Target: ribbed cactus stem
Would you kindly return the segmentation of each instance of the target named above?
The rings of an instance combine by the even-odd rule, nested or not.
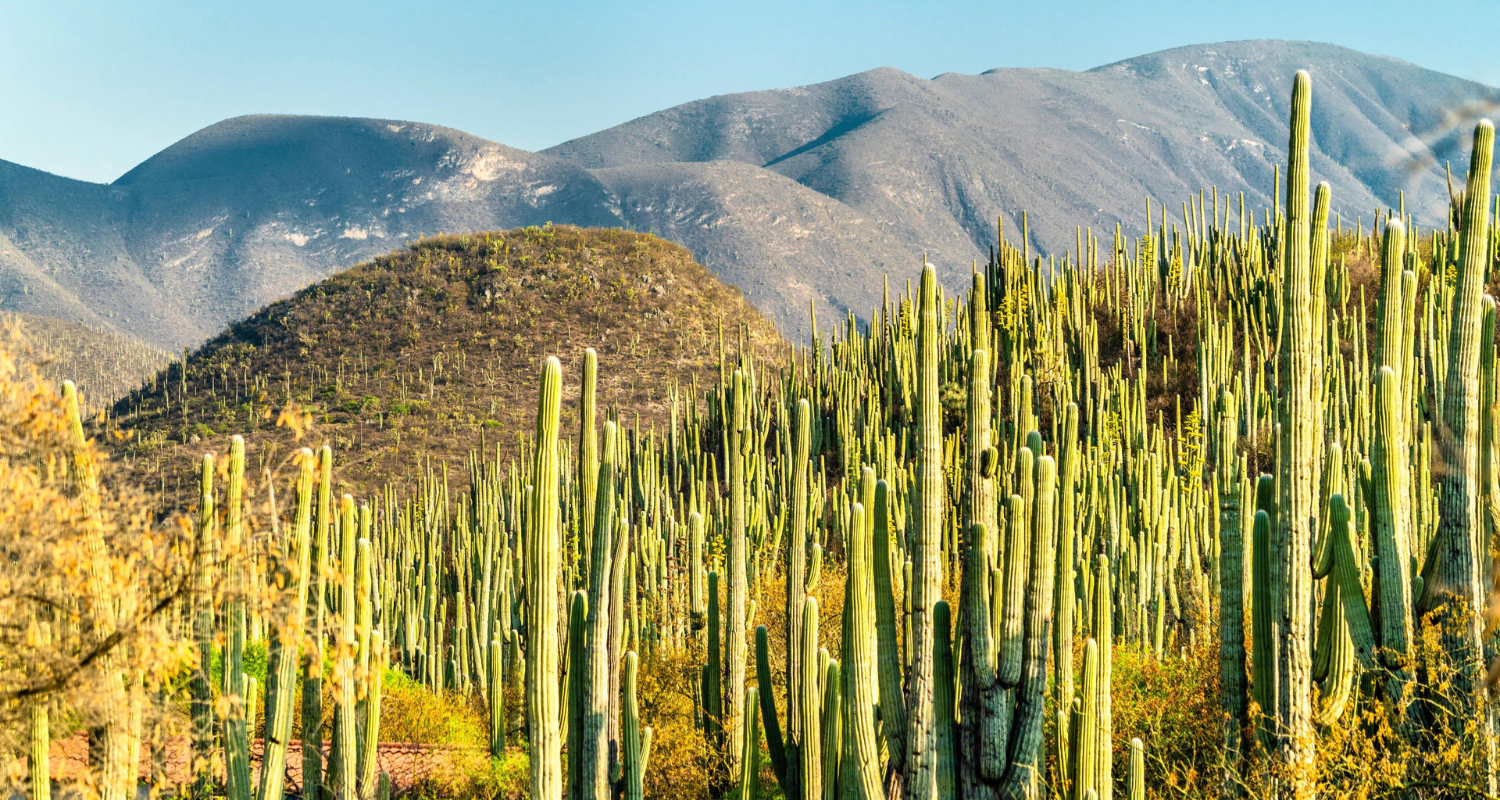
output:
[[[1001,796],[1020,796],[1041,777],[1042,761],[1041,754],[1048,679],[1047,673],[1055,582],[1056,502],[1056,463],[1051,457],[1043,456],[1036,460],[1033,523],[1031,543],[1029,586],[1025,601],[1026,614],[1021,681],[1017,691],[1017,706],[1011,730],[1010,763],[1001,786]]]
[[[304,795],[311,798],[320,797],[323,785],[322,726],[323,714],[322,689],[326,633],[325,614],[326,578],[329,554],[329,534],[334,511],[332,505],[332,449],[325,445],[318,452],[318,478],[314,524],[310,537],[309,584],[306,619],[310,644],[302,659],[303,685],[301,719],[315,723],[302,725],[302,770]]]
[[[1313,308],[1324,296],[1312,291],[1311,222],[1309,213],[1310,105],[1310,77],[1306,71],[1297,72],[1292,91],[1286,191],[1286,217],[1283,238],[1280,332],[1282,337],[1278,364],[1280,441],[1278,523],[1274,557],[1279,586],[1276,615],[1278,620],[1277,691],[1274,711],[1279,735],[1274,740],[1279,757],[1299,774],[1312,763],[1314,742],[1311,702],[1312,582],[1309,569],[1312,534],[1308,521],[1317,518],[1320,431],[1324,423],[1316,385],[1322,378],[1314,375],[1317,314]]]
[[[822,650],[819,659],[823,664],[823,698],[821,709],[822,800],[837,800],[839,796],[839,772],[842,743],[843,700],[840,666],[837,660],[828,657],[827,650]]]
[[[794,414],[794,448],[791,466],[791,528],[788,546],[788,563],[786,599],[787,637],[787,743],[794,751],[801,743],[801,670],[802,618],[803,602],[806,596],[806,562],[809,545],[808,524],[809,477],[811,449],[811,405],[805,398],[798,400]],[[795,787],[798,762],[787,777]],[[786,792],[796,791],[784,785]],[[796,761],[795,753],[790,757]]]
[[[634,650],[626,653],[623,674],[623,685],[622,728],[624,772],[624,796],[626,800],[644,800],[643,781],[650,749],[651,729],[640,727],[637,687],[638,657]]]
[[[1448,622],[1441,627],[1442,650],[1455,656],[1457,671],[1452,710],[1466,719],[1478,704],[1478,679],[1484,668],[1481,614],[1488,592],[1482,581],[1489,548],[1479,549],[1481,483],[1479,465],[1480,425],[1480,360],[1482,320],[1481,300],[1494,258],[1489,228],[1490,179],[1495,131],[1488,119],[1475,125],[1469,173],[1463,203],[1456,281],[1452,298],[1442,409],[1444,468],[1439,475],[1439,523],[1436,535],[1437,568],[1434,582],[1426,587],[1426,594],[1446,601]]]
[[[721,622],[719,592],[719,579],[717,571],[710,571],[707,576],[708,612],[707,635],[708,649],[702,690],[705,720],[705,737],[712,745],[721,747],[723,742],[722,715],[722,659]]]
[[[361,726],[361,739],[363,743],[358,766],[358,786],[362,797],[369,797],[378,791],[378,749],[383,691],[384,670],[389,661],[387,648],[380,629],[372,629],[369,637],[370,659]]]
[[[201,462],[198,536],[193,563],[193,635],[198,649],[198,661],[190,682],[194,785],[194,794],[201,796],[206,793],[213,778],[211,767],[211,752],[213,745],[213,704],[210,680],[214,646],[214,609],[212,599],[214,568],[218,559],[214,497],[214,460],[212,454],[205,454]]]
[[[356,620],[355,599],[357,544],[356,514],[353,497],[345,493],[340,503],[339,546],[339,600],[336,610],[339,624],[334,673],[336,681],[334,736],[330,758],[329,776],[335,800],[353,800],[356,796],[357,738],[356,682],[355,677]]]
[[[28,796],[32,800],[51,800],[51,789],[49,711],[49,693],[40,693],[29,701],[28,715],[29,729],[27,757],[30,790]],[[48,652],[52,646],[50,626],[44,622],[40,623],[33,621],[28,629],[27,636],[29,648],[39,655]]]
[[[489,645],[488,672],[487,676],[488,684],[487,694],[488,704],[489,739],[489,752],[492,759],[504,758],[506,746],[505,695],[504,676],[504,645],[498,638],[491,641]]]
[[[582,711],[580,740],[569,744],[570,769],[576,763],[574,797],[590,800],[603,800],[609,796],[608,720],[610,705],[610,664],[616,657],[609,650],[610,604],[614,596],[611,585],[613,548],[611,540],[617,514],[615,507],[617,472],[618,429],[613,421],[604,424],[602,454],[594,475],[594,525],[591,537],[593,544],[589,550],[586,635],[574,663],[581,678],[581,694],[570,700]],[[701,517],[696,516],[690,521],[695,531],[695,540],[701,550]],[[694,557],[695,578],[699,568]],[[701,581],[697,598],[701,602]]]
[[[1144,751],[1143,744],[1140,738],[1132,738],[1129,744],[1129,757],[1127,777],[1127,794],[1128,800],[1145,800]]]
[[[567,785],[569,798],[577,800],[583,796],[586,764],[583,757],[588,698],[586,684],[590,677],[587,673],[587,622],[589,617],[588,590],[580,589],[572,593],[569,611],[567,640],[568,658],[567,680],[568,686],[566,707],[568,726],[566,734],[569,752]]]
[[[741,760],[741,770],[739,782],[739,800],[754,800],[758,799],[759,783],[759,747],[760,735],[759,715],[760,703],[756,687],[748,687],[746,691],[745,706],[745,726],[744,749]],[[757,630],[764,631],[763,626]]]
[[[726,735],[725,753],[731,774],[736,773],[743,745],[741,723],[744,710],[745,669],[747,650],[746,628],[748,592],[747,582],[748,544],[746,536],[746,456],[753,434],[749,429],[747,380],[743,372],[736,370],[732,377],[731,404],[729,410],[728,453],[730,485],[729,520],[726,554],[728,570],[728,615],[725,633],[728,686],[725,691],[727,706],[722,722]]]
[[[823,794],[824,771],[823,766],[822,708],[818,662],[818,605],[815,597],[807,596],[804,601],[802,615],[802,641],[800,662],[801,678],[799,687],[801,695],[799,709],[801,715],[800,728],[802,736],[799,751],[800,760],[799,783],[804,798],[821,798]]]
[[[223,683],[222,693],[230,705],[223,732],[227,776],[226,793],[229,800],[249,800],[253,789],[250,775],[247,709],[248,695],[243,668],[243,656],[246,634],[246,595],[250,588],[245,572],[246,550],[242,514],[244,491],[244,440],[236,435],[231,442],[225,521],[226,573],[226,590],[230,598],[225,611],[226,642],[222,660]]]
[[[955,717],[956,709],[956,692],[951,620],[948,604],[941,600],[934,604],[934,651],[933,655],[934,673],[933,757],[935,761],[935,795],[940,799],[957,798],[956,737]]]
[[[846,602],[842,661],[846,716],[844,722],[844,752],[840,771],[842,781],[848,785],[842,796],[851,800],[875,800],[882,796],[876,713],[879,702],[879,679],[877,666],[874,600],[874,583],[872,570],[873,550],[864,505],[857,503],[852,506],[851,522],[846,541],[848,572],[845,592]],[[873,472],[867,468],[863,471],[873,491]]]
[[[1388,684],[1404,682],[1405,659],[1412,636],[1412,616],[1410,604],[1409,574],[1400,543],[1400,521],[1408,518],[1408,489],[1404,481],[1407,453],[1398,430],[1401,423],[1401,390],[1396,373],[1389,366],[1381,367],[1375,380],[1373,409],[1374,431],[1371,447],[1371,491],[1377,597],[1376,602],[1379,612],[1379,644],[1387,667],[1396,671]],[[1400,696],[1400,686],[1393,686],[1394,696]]]
[[[1220,653],[1220,693],[1223,715],[1221,738],[1226,763],[1221,778],[1221,793],[1227,797],[1237,796],[1241,785],[1238,770],[1242,740],[1248,720],[1248,701],[1246,693],[1244,618],[1244,560],[1243,556],[1241,478],[1238,472],[1237,436],[1238,421],[1234,395],[1225,390],[1220,399],[1215,450],[1216,464],[1215,475],[1220,503],[1219,514]]]
[[[580,563],[586,580],[592,580],[591,566],[595,546],[599,541],[596,521],[597,487],[600,456],[596,434],[596,414],[597,354],[593,348],[585,348],[581,372],[580,401],[579,470],[579,527],[581,543]],[[597,608],[597,602],[590,605]]]
[[[555,798],[563,795],[558,677],[560,669],[557,639],[559,609],[558,587],[560,530],[558,442],[561,388],[561,365],[556,358],[548,358],[543,366],[537,411],[531,523],[526,539],[526,684],[530,788],[533,798]]]
[[[912,599],[912,634],[907,644],[911,660],[906,686],[906,751],[904,767],[905,792],[915,798],[929,798],[936,790],[936,766],[933,751],[933,606],[941,598],[943,524],[946,511],[946,495],[942,465],[943,458],[942,415],[939,392],[939,361],[942,344],[936,272],[932,265],[925,265],[921,276],[917,352],[917,410],[919,418],[917,441],[917,529],[912,546],[912,578],[906,590]]]
[[[885,480],[876,483],[872,550],[875,626],[879,685],[880,731],[885,746],[890,776],[900,776],[905,750],[905,712],[902,676],[904,665],[898,643],[892,567],[894,562],[889,506],[890,487]]]
[[[1071,797],[1081,800],[1090,792],[1094,792],[1095,766],[1098,757],[1095,733],[1098,725],[1098,701],[1100,676],[1099,645],[1092,637],[1085,642],[1082,670],[1082,683],[1080,696],[1072,727],[1077,735],[1070,743],[1070,754],[1072,761],[1070,767]]]
[[[299,664],[298,645],[302,638],[310,571],[310,547],[316,458],[310,449],[304,448],[297,455],[298,474],[295,485],[296,501],[293,523],[289,581],[295,588],[293,605],[288,609],[282,628],[273,632],[268,655],[268,672],[275,678],[268,683],[265,743],[256,800],[279,800],[283,789],[287,754],[292,724],[292,702],[295,696],[296,676]]]

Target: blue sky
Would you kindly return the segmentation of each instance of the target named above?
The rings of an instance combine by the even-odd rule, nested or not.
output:
[[[5,0],[0,3],[0,158],[85,180],[109,181],[179,138],[226,117],[249,113],[302,113],[399,118],[446,125],[523,149],[539,149],[682,102],[716,94],[813,83],[884,65],[925,77],[1009,66],[1082,69],[1173,46],[1247,38],[1312,39],[1396,57],[1492,85],[1500,85],[1500,5],[1494,0],[1449,1],[1438,15],[1410,2],[1328,2],[1141,3],[1064,1],[909,3],[760,0],[754,3],[560,0],[556,2],[336,2],[265,0],[170,2],[163,0]]]

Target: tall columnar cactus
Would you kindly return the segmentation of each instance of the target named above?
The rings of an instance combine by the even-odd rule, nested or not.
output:
[[[332,748],[330,754],[329,779],[334,800],[353,800],[356,796],[357,741],[356,630],[356,590],[357,528],[355,504],[352,495],[345,494],[341,497],[338,536],[339,556],[337,565],[339,578],[336,613],[339,624],[335,655],[334,677],[336,681]]]
[[[625,655],[623,685],[624,696],[621,721],[623,745],[624,779],[624,800],[643,800],[643,779],[649,759],[652,741],[652,727],[640,728],[637,692],[638,657],[633,650]]]
[[[361,797],[369,798],[377,794],[379,787],[378,760],[378,749],[383,691],[384,669],[389,662],[388,651],[381,631],[377,628],[371,631],[369,636],[370,660],[370,670],[366,680],[365,697],[360,725],[360,739],[363,745],[359,755],[357,785]]]
[[[193,793],[196,798],[206,795],[213,777],[211,766],[211,753],[214,738],[212,690],[210,685],[214,644],[214,613],[213,600],[215,567],[218,559],[214,497],[214,460],[212,454],[204,454],[201,464],[198,536],[193,560],[193,634],[198,652],[198,662],[190,680],[194,785]]]
[[[1248,721],[1248,702],[1246,692],[1246,661],[1244,627],[1244,561],[1243,557],[1241,480],[1236,444],[1238,427],[1237,408],[1233,394],[1225,389],[1220,398],[1215,446],[1215,481],[1220,504],[1219,512],[1220,660],[1220,692],[1223,715],[1221,739],[1224,750],[1224,770],[1221,781],[1221,793],[1227,797],[1234,797],[1241,787],[1238,771],[1241,744]]]
[[[1328,529],[1320,542],[1314,565],[1314,577],[1328,579],[1318,634],[1318,647],[1314,661],[1314,676],[1321,684],[1318,719],[1321,724],[1331,725],[1341,716],[1353,688],[1356,662],[1362,669],[1373,670],[1377,667],[1374,656],[1375,642],[1361,581],[1359,562],[1354,549],[1351,512],[1342,495],[1334,493],[1329,500]]]
[[[801,651],[803,606],[806,595],[806,562],[808,546],[808,509],[811,438],[811,404],[804,398],[797,401],[794,414],[794,447],[791,466],[791,528],[789,537],[786,600],[787,637],[786,641],[787,661],[787,739],[786,746],[788,770],[783,787],[790,797],[795,794],[800,770],[800,760],[797,754],[802,742],[800,705],[803,695],[801,688],[801,661],[806,655]],[[773,723],[772,715],[764,715],[768,733]],[[773,695],[763,687],[760,695],[769,700]]]
[[[759,748],[760,734],[758,690],[753,686],[747,688],[745,706],[746,712],[745,725],[744,752],[741,758],[741,772],[738,782],[739,789],[738,796],[741,800],[757,800],[759,789]]]
[[[224,724],[223,736],[227,774],[226,792],[229,800],[250,800],[252,789],[249,760],[249,745],[246,714],[248,695],[243,667],[243,656],[246,633],[246,595],[250,590],[244,567],[246,546],[242,518],[244,488],[244,440],[236,435],[231,441],[225,510],[226,588],[229,598],[225,612],[226,642],[222,660],[222,695],[229,700],[229,712]]]
[[[315,799],[321,797],[323,784],[322,724],[323,717],[322,686],[326,635],[325,622],[326,575],[329,564],[329,539],[334,510],[332,504],[332,453],[330,447],[324,446],[319,450],[317,463],[318,477],[314,526],[310,536],[309,583],[306,616],[310,645],[303,654],[302,664],[303,682],[301,717],[302,721],[302,781],[304,796]]]
[[[1439,523],[1436,541],[1436,580],[1426,583],[1426,595],[1441,599],[1424,605],[1435,608],[1442,601],[1449,606],[1444,613],[1450,618],[1440,631],[1442,650],[1454,655],[1458,670],[1452,705],[1455,713],[1468,717],[1478,702],[1477,683],[1483,660],[1481,637],[1483,622],[1477,611],[1485,606],[1487,591],[1481,580],[1486,552],[1475,552],[1479,541],[1481,484],[1479,466],[1480,423],[1479,378],[1482,320],[1481,298],[1493,264],[1489,226],[1490,180],[1495,130],[1488,119],[1476,124],[1461,222],[1456,284],[1452,299],[1442,411],[1444,468],[1439,477]]]
[[[705,737],[711,744],[719,747],[723,747],[722,658],[721,621],[719,591],[719,580],[717,571],[710,571],[707,576],[708,606],[707,637],[708,647],[707,656],[703,670],[702,690]]]
[[[1097,760],[1100,756],[1094,734],[1099,724],[1098,701],[1101,690],[1101,674],[1098,643],[1091,637],[1085,641],[1082,669],[1081,692],[1072,713],[1069,752],[1072,762],[1068,766],[1071,783],[1070,797],[1081,800],[1090,792],[1098,794],[1094,784]]]
[[[797,753],[800,758],[799,785],[804,800],[816,800],[823,796],[824,770],[822,723],[818,661],[818,605],[815,597],[807,596],[804,601],[802,615],[802,634],[799,689],[801,696],[798,709],[801,716],[800,729],[803,738]]]
[[[890,486],[881,479],[876,485],[873,514],[872,547],[875,628],[880,716],[880,732],[887,757],[887,776],[900,776],[904,762],[906,718],[902,680],[904,663],[899,646],[894,595],[893,564],[893,536],[890,517]]]
[[[853,507],[846,545],[847,575],[842,659],[845,717],[843,726],[844,749],[840,771],[842,781],[849,785],[840,795],[851,800],[876,800],[882,796],[876,713],[879,702],[874,603],[873,554],[864,506],[856,503]],[[873,485],[873,473],[866,467],[867,479]]]
[[[934,793],[937,767],[933,754],[933,630],[932,607],[941,598],[943,525],[946,512],[946,496],[942,466],[942,413],[939,395],[939,358],[942,345],[935,268],[926,264],[921,275],[917,365],[917,409],[919,418],[917,436],[917,528],[912,546],[912,578],[907,590],[912,599],[912,635],[907,641],[911,662],[906,684],[906,750],[904,762],[904,791],[915,798],[928,798]]]
[[[728,685],[725,691],[727,706],[722,721],[726,737],[725,751],[731,776],[738,771],[738,760],[743,749],[741,722],[743,714],[746,663],[747,575],[746,506],[746,458],[753,436],[748,429],[748,403],[746,378],[743,372],[736,370],[732,379],[727,438],[730,486],[729,515],[726,555],[728,571],[728,616],[726,630],[726,653]]]
[[[49,708],[50,697],[48,693],[39,693],[29,701],[28,718],[29,723],[27,761],[30,789],[29,800],[51,800],[51,790]],[[46,652],[52,645],[49,623],[32,621],[27,632],[27,645],[35,652]]]
[[[581,741],[570,742],[570,769],[576,764],[574,797],[590,800],[603,800],[609,796],[609,757],[607,745],[610,683],[610,663],[614,656],[608,649],[609,640],[612,560],[611,533],[617,513],[614,506],[616,490],[617,427],[612,421],[604,424],[602,458],[597,467],[595,483],[593,546],[589,551],[586,640],[573,666],[582,677],[580,694],[571,699],[582,711]],[[701,530],[701,517],[693,524]]]
[[[569,754],[567,783],[568,797],[572,800],[582,797],[584,792],[584,772],[589,765],[583,758],[586,719],[588,715],[589,686],[592,676],[587,668],[588,630],[587,623],[589,618],[588,591],[580,588],[572,593],[569,611],[567,640],[568,656],[568,668],[566,672],[568,684],[566,704],[568,725],[566,734]],[[603,744],[604,732],[602,725],[595,745]]]
[[[1281,759],[1298,774],[1310,767],[1313,757],[1313,716],[1311,707],[1312,591],[1309,519],[1316,519],[1321,455],[1317,447],[1323,422],[1314,373],[1316,305],[1324,294],[1312,291],[1311,222],[1309,216],[1310,78],[1306,71],[1298,71],[1293,85],[1286,190],[1286,217],[1282,259],[1281,344],[1278,363],[1280,441],[1278,523],[1274,569],[1280,585],[1277,609],[1279,648],[1276,663],[1278,689],[1274,711],[1279,735],[1274,740]],[[1300,786],[1295,791],[1300,796],[1306,789]]]
[[[292,530],[292,549],[281,578],[294,588],[291,606],[286,609],[286,618],[272,635],[268,657],[268,681],[266,703],[265,743],[256,800],[279,800],[283,790],[287,754],[292,724],[292,703],[295,695],[297,671],[299,666],[298,647],[302,638],[309,582],[312,509],[315,477],[315,457],[311,449],[303,448],[297,455],[296,501]]]
[[[596,409],[597,353],[593,348],[587,348],[584,353],[580,394],[580,419],[578,480],[579,484],[579,538],[582,542],[580,565],[585,581],[592,578],[591,566],[595,544],[602,540],[597,535],[596,519],[597,489],[600,456],[596,434]],[[605,527],[606,539],[610,528]],[[611,447],[605,443],[606,452]],[[596,602],[590,607],[598,607]]]
[[[561,797],[564,788],[561,770],[561,735],[559,729],[558,585],[560,528],[558,443],[562,368],[558,359],[549,357],[543,365],[536,422],[533,503],[530,512],[531,529],[526,532],[526,696],[531,796],[539,798]]]
[[[1063,436],[1057,451],[1059,478],[1057,501],[1057,572],[1053,615],[1055,630],[1053,637],[1053,662],[1057,671],[1055,683],[1055,707],[1061,711],[1071,703],[1074,691],[1072,667],[1073,659],[1075,584],[1075,560],[1074,499],[1079,457],[1077,450],[1079,411],[1077,403],[1069,403],[1064,410]],[[1067,728],[1058,730],[1061,750],[1069,747]]]
[[[1113,594],[1111,582],[1111,562],[1107,556],[1099,555],[1094,558],[1091,619],[1090,627],[1094,638],[1099,644],[1099,671],[1095,701],[1095,725],[1093,730],[1094,776],[1092,784],[1100,800],[1111,800],[1113,791],[1112,748],[1113,737],[1111,684],[1112,678],[1112,643],[1114,639],[1113,612]]]
[[[507,745],[506,736],[505,692],[504,669],[504,644],[498,639],[493,639],[489,645],[487,683],[488,716],[489,728],[489,754],[492,759],[499,759],[504,757]]]
[[[1392,671],[1387,680],[1388,697],[1398,701],[1408,672],[1405,662],[1412,636],[1409,574],[1400,541],[1400,521],[1408,516],[1408,488],[1404,482],[1406,453],[1399,433],[1401,392],[1396,373],[1387,366],[1380,369],[1375,380],[1373,413],[1374,431],[1371,447],[1370,494],[1375,572],[1376,604],[1379,612],[1378,640],[1386,667]]]
[[[1257,504],[1252,533],[1253,548],[1252,565],[1252,688],[1261,719],[1263,732],[1275,730],[1274,713],[1278,685],[1277,658],[1279,641],[1275,634],[1275,610],[1278,605],[1277,582],[1272,579],[1274,564],[1272,556],[1273,524],[1268,504],[1274,512],[1274,479],[1263,474],[1257,482]]]

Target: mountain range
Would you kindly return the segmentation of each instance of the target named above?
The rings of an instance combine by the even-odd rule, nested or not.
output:
[[[1284,162],[1289,84],[1297,69],[1313,74],[1313,173],[1332,185],[1335,210],[1351,223],[1401,199],[1419,222],[1441,221],[1446,208],[1445,161],[1462,177],[1468,124],[1500,96],[1493,88],[1400,61],[1326,44],[1261,40],[1177,48],[1084,71],[1006,68],[975,75],[948,73],[926,79],[885,67],[810,86],[718,96],[680,105],[534,153],[451,129],[412,121],[268,115],[234,117],[189,135],[107,185],[77,181],[0,160],[0,310],[45,315],[112,328],[164,349],[194,346],[277,298],[420,236],[556,223],[629,227],[679,242],[793,337],[806,332],[810,302],[824,321],[868,313],[878,303],[884,274],[903,282],[926,256],[952,288],[962,284],[1001,226],[1015,240],[1025,210],[1033,253],[1074,250],[1078,225],[1108,237],[1117,223],[1138,232],[1149,198],[1179,220],[1183,199],[1214,186],[1237,208],[1239,191],[1251,208],[1270,204],[1274,165]]]

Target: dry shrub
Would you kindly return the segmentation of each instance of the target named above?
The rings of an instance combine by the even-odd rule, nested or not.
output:
[[[384,672],[381,711],[381,741],[464,746],[488,746],[488,727],[487,711],[479,709],[479,696],[468,697],[452,692],[434,692],[401,672],[389,668]]]
[[[637,698],[642,724],[653,728],[653,742],[644,779],[644,790],[647,797],[706,798],[710,796],[710,773],[706,767],[710,752],[702,730],[695,722],[695,709],[701,672],[699,660],[684,653],[658,652],[643,660],[637,675]]]
[[[110,481],[109,464],[93,444],[78,439],[69,421],[64,398],[33,371],[19,372],[9,354],[0,351],[0,557],[6,565],[0,572],[0,758],[16,757],[30,728],[22,720],[36,704],[46,704],[59,730],[110,723],[121,730],[132,698],[140,704],[190,663],[190,651],[173,614],[189,588],[187,564],[194,554],[190,525],[159,521],[140,494]],[[18,780],[25,766],[14,761],[7,777]],[[40,634],[50,628],[50,642]]]
[[[1147,792],[1156,796],[1185,797],[1217,796],[1223,760],[1219,724],[1222,715],[1219,688],[1218,638],[1200,635],[1195,646],[1180,648],[1160,662],[1137,645],[1116,644],[1113,653],[1111,689],[1114,775],[1123,782],[1128,764],[1130,739],[1139,737],[1145,746]],[[1082,646],[1074,646],[1075,655],[1082,653]]]

